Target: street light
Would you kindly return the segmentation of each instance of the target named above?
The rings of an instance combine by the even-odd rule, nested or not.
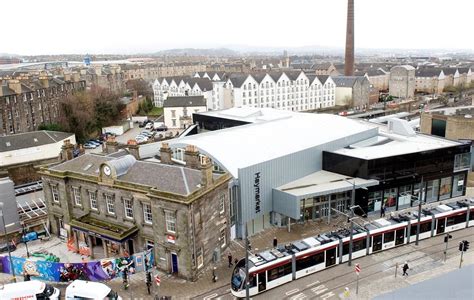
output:
[[[418,208],[418,218],[417,229],[416,240],[415,245],[418,246],[419,242],[420,225],[421,219],[422,202],[423,198],[423,192],[424,188],[423,183],[423,177],[422,175],[420,186],[420,190],[418,194],[418,203],[419,201]]]
[[[0,202],[0,213],[2,220],[2,222],[4,229],[5,238],[8,251],[9,258],[11,271],[12,271],[13,281],[14,282],[16,283],[16,278],[13,263],[11,255],[11,251],[9,242],[7,236],[7,230],[6,228],[15,224],[16,223],[10,223],[12,224],[5,225],[4,215],[3,211],[4,203],[2,202]]]
[[[23,223],[20,223],[22,227],[22,233],[23,237],[22,238],[25,244],[27,257],[28,259],[30,256],[30,255],[27,244],[26,232],[26,228],[25,228]]]

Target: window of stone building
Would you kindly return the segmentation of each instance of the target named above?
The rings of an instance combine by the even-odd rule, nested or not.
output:
[[[80,188],[76,187],[72,187],[72,191],[73,195],[74,203],[76,206],[82,206],[82,204],[80,192]]]
[[[145,223],[152,224],[153,219],[152,218],[152,209],[150,204],[145,204],[144,202],[143,207],[144,219]]]
[[[149,240],[145,240],[145,244],[146,250],[150,250],[154,248],[154,242]]]
[[[165,211],[166,229],[166,231],[173,233],[176,233],[176,216],[174,212],[169,211]]]
[[[114,200],[112,195],[106,194],[105,196],[107,211],[107,213],[114,215],[115,215],[115,205]]]
[[[197,267],[200,268],[203,266],[203,248],[201,247],[197,249],[197,255],[196,253],[197,259]]]
[[[58,186],[56,185],[52,185],[51,188],[52,198],[54,202],[59,203],[59,195]]]
[[[220,235],[221,248],[224,248],[226,245],[226,232],[225,228],[221,230]]]
[[[96,210],[98,210],[97,195],[97,193],[92,191],[90,191],[88,192],[89,196],[90,204],[91,209]]]
[[[124,199],[124,210],[126,218],[133,219],[133,203],[131,199]]]
[[[220,214],[224,214],[225,210],[225,194],[223,194],[219,196],[219,210]]]

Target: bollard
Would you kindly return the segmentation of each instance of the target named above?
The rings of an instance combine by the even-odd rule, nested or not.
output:
[[[398,267],[398,263],[396,263],[395,268],[395,279],[397,277]]]

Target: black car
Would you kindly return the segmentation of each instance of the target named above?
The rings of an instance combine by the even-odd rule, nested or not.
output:
[[[157,131],[167,131],[168,130],[167,126],[161,126],[155,129]]]
[[[12,251],[16,250],[16,246],[14,244],[10,243],[8,245],[4,243],[3,243],[1,244],[0,245],[0,253],[7,252],[10,248],[10,251]]]
[[[142,128],[146,126],[146,123],[144,122],[140,122],[139,124],[139,128]]]

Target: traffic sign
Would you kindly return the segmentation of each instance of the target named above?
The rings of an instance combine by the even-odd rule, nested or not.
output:
[[[355,271],[357,275],[359,275],[361,271],[360,265],[358,264],[356,264],[355,267]]]
[[[155,275],[154,279],[155,277],[155,283],[158,285],[156,286],[160,286],[161,280],[159,276],[160,275]]]

